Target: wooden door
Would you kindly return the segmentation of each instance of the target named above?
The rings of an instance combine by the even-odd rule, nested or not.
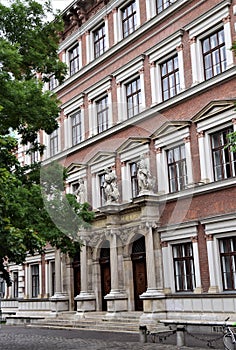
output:
[[[105,248],[101,248],[100,257],[100,261],[99,259],[100,264],[101,278],[101,287],[102,307],[102,311],[107,311],[107,303],[103,296],[105,296],[110,293],[111,287],[111,282],[110,263],[110,248],[106,247]],[[109,246],[109,242],[105,242],[106,246]]]
[[[111,288],[111,284],[110,265],[110,261],[101,261],[101,282],[102,300],[102,311],[107,311],[107,303],[103,296],[105,296],[110,293]]]
[[[142,299],[139,298],[142,293],[146,292],[147,288],[147,281],[146,264],[145,243],[145,237],[143,236],[137,240],[133,243],[131,259],[132,259],[133,271],[134,296],[135,310],[136,311],[143,311],[143,303]]]
[[[80,294],[81,286],[81,282],[80,265],[80,256],[79,254],[75,256],[72,266],[73,266],[74,282],[74,297],[75,297]],[[77,310],[77,306],[75,301],[74,306],[74,310]]]

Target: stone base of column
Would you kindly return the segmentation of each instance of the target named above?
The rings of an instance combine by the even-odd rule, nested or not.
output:
[[[217,286],[210,286],[209,291],[208,289],[208,293],[219,293],[219,287]]]
[[[64,293],[56,293],[50,298],[51,306],[51,314],[55,314],[55,315],[60,312],[70,311],[69,310],[69,298],[68,294]]]
[[[153,289],[155,288],[151,289],[153,288],[148,288],[144,293],[140,295],[140,299],[144,299],[145,301],[145,299],[164,298],[165,296],[164,292],[162,291],[164,290]]]
[[[111,290],[111,292],[103,298],[107,301],[107,309],[108,313],[114,313],[118,312],[127,311],[128,309],[128,297],[126,293],[122,291],[116,290]]]
[[[96,311],[96,298],[94,294],[92,293],[86,292],[82,292],[74,298],[77,304],[77,311],[76,316],[82,317],[85,315],[82,315],[86,312]]]
[[[140,325],[155,326],[159,320],[164,318],[165,320],[166,314],[166,304],[165,295],[163,291],[162,290],[152,289],[148,288],[146,292],[141,295],[140,297],[143,301],[143,306],[144,312],[140,318]]]

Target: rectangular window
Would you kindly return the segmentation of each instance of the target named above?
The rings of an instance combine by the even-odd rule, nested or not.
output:
[[[82,129],[81,116],[81,112],[80,110],[71,116],[72,135],[72,146],[74,146],[81,142],[82,138]]]
[[[221,263],[222,274],[223,284],[223,289],[226,290],[235,290],[236,288],[236,237],[231,237],[233,238],[226,238],[219,240],[220,257]]]
[[[161,75],[162,91],[163,99],[164,101],[174,96],[179,93],[180,89],[179,70],[178,62],[178,58],[177,55],[169,59],[165,62],[161,64]]]
[[[123,8],[121,12],[122,14],[122,20],[123,36],[124,38],[128,36],[136,30],[137,22],[136,3],[135,1],[130,2],[125,8]]]
[[[174,192],[179,191],[184,189],[187,183],[187,169],[186,162],[185,149],[185,145],[181,145],[167,151],[168,172],[170,192]]]
[[[18,272],[13,272],[13,298],[18,298]]]
[[[56,130],[54,130],[54,132],[50,134],[50,156],[51,156],[55,155],[58,151],[58,129]]]
[[[132,198],[134,198],[138,196],[139,192],[138,183],[138,179],[137,174],[138,168],[137,163],[134,162],[130,164],[130,170],[131,184]]]
[[[217,181],[229,178],[235,176],[236,170],[236,153],[231,152],[229,147],[226,147],[227,143],[227,134],[233,132],[233,128],[227,128],[227,129],[215,133],[211,135],[212,158],[213,158],[214,179]]]
[[[226,69],[226,51],[224,34],[224,30],[222,29],[202,40],[202,47],[204,67],[205,77],[206,80],[211,78],[225,71]]]
[[[97,101],[96,100],[97,116],[97,129],[98,133],[99,133],[107,129],[108,129],[108,96],[106,96],[101,99]]]
[[[69,52],[69,61],[70,75],[72,75],[79,71],[79,45],[75,45]]]
[[[32,265],[31,267],[31,271],[32,291],[32,296],[33,298],[38,297],[39,293],[39,265]]]
[[[49,90],[52,90],[58,86],[58,81],[55,77],[55,75],[51,75],[49,78]]]
[[[105,33],[105,25],[104,23],[101,27],[94,31],[93,36],[94,34],[94,57],[97,58],[102,55],[105,51],[106,47],[105,46],[106,42]]]
[[[157,13],[159,13],[163,11],[170,6],[175,2],[178,0],[157,0]]]
[[[106,198],[105,195],[105,190],[104,186],[105,182],[105,174],[101,174],[100,176],[99,174],[99,181],[100,197],[100,203],[102,207],[104,205],[106,201],[105,198]]]
[[[194,264],[192,248],[192,244],[190,243],[185,243],[181,244],[178,244],[173,246],[173,259],[174,265],[175,281],[176,291],[178,292],[189,291],[193,291],[195,287],[195,281]]]
[[[130,118],[139,113],[141,109],[141,93],[140,78],[138,78],[134,80],[126,85],[126,89],[127,107],[127,117]]]
[[[0,278],[0,298],[4,298],[5,294],[5,281],[1,276]]]

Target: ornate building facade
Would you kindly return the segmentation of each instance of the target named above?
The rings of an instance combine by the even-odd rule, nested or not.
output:
[[[35,313],[43,315],[74,310],[77,318],[85,312],[104,311],[111,317],[121,312],[141,311],[141,321],[168,319],[222,320],[227,315],[235,315],[236,271],[236,205],[235,196],[236,156],[227,147],[227,134],[236,130],[235,102],[236,98],[236,61],[231,46],[236,37],[236,0],[142,0],[89,0],[75,0],[62,12],[65,28],[61,38],[59,57],[68,64],[68,76],[60,86],[52,75],[47,88],[57,93],[61,103],[61,114],[58,119],[60,128],[50,135],[40,135],[47,146],[43,161],[45,165],[55,160],[62,163],[68,170],[67,192],[76,194],[79,202],[89,202],[96,215],[91,229],[77,232],[84,244],[73,261],[50,248],[44,256],[29,257],[23,266],[11,266],[14,285],[4,293],[3,310],[22,315]]]

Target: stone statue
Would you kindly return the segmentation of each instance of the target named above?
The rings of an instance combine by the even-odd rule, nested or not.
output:
[[[119,192],[117,186],[117,178],[115,174],[110,167],[106,169],[105,177],[105,181],[103,186],[105,195],[106,203],[109,204],[112,202],[117,202],[119,198]]]
[[[152,191],[153,187],[153,183],[152,178],[150,173],[148,164],[146,159],[144,155],[141,155],[140,160],[137,165],[137,174],[139,191],[140,193],[145,191]]]
[[[74,193],[78,202],[82,204],[85,203],[86,199],[85,198],[85,188],[84,181],[83,179],[79,179],[78,183],[78,187],[75,191]]]

